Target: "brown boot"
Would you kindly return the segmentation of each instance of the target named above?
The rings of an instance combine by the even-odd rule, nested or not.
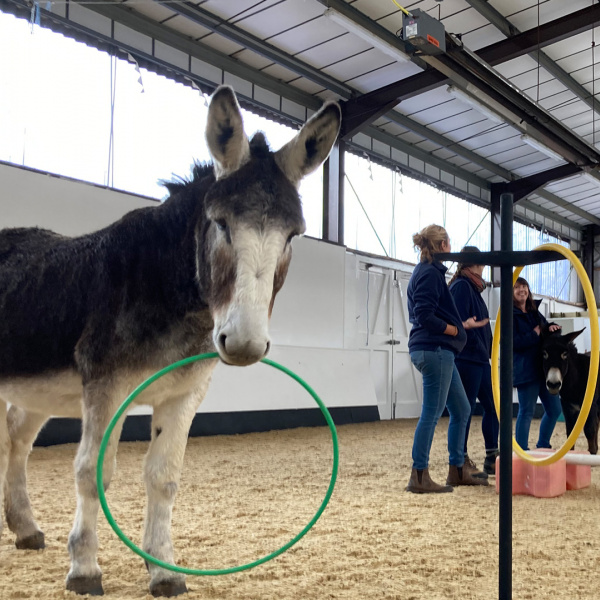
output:
[[[464,456],[465,463],[464,461],[463,470],[469,473],[472,477],[484,479],[488,479],[488,474],[479,470],[473,460],[469,458],[469,457],[466,453]]]
[[[416,493],[446,493],[454,491],[451,485],[440,485],[436,483],[431,479],[427,468],[422,470],[412,468],[411,475],[408,485],[405,489],[409,492]]]
[[[446,484],[452,486],[468,485],[473,486],[477,485],[480,486],[489,486],[488,480],[475,477],[466,469],[463,467],[458,467],[454,465],[450,465]]]

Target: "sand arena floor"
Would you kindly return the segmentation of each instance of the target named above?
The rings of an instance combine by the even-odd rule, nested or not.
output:
[[[410,469],[410,452],[415,419],[339,427],[340,465],[338,481],[329,506],[313,529],[294,547],[272,561],[243,573],[218,577],[188,577],[189,599],[266,600],[379,599],[412,600],[489,600],[497,597],[498,532],[498,499],[494,488],[457,488],[452,494],[421,496],[404,492]],[[304,527],[316,511],[330,482],[331,454],[330,432],[326,427],[236,436],[222,436],[190,439],[185,467],[175,511],[173,529],[179,564],[202,569],[222,568],[252,561],[279,548]],[[541,499],[525,496],[514,497],[514,551],[513,598],[521,600],[566,599],[597,600],[600,594],[596,576],[600,569],[600,471],[595,470],[590,488],[569,492],[557,499]],[[38,521],[46,533],[47,548],[41,552],[15,550],[13,534],[6,530],[0,544],[0,600],[78,598],[63,589],[68,566],[67,539],[75,508],[72,468],[75,445],[33,449],[29,471],[30,489]],[[145,501],[140,471],[146,443],[125,443],[120,446],[117,473],[107,497],[119,525],[136,543],[140,543]],[[108,600],[150,599],[143,562],[117,539],[101,513],[99,560],[104,573],[104,588]],[[434,441],[430,471],[439,482],[445,479],[447,470],[446,433],[447,419],[441,419]],[[479,419],[475,418],[472,430],[470,454],[480,464],[484,454]],[[565,439],[563,423],[558,424],[553,441],[557,444]],[[532,436],[536,434],[539,421],[533,421]]]

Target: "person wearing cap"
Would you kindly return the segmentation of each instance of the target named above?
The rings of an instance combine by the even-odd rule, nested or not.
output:
[[[482,326],[468,330],[466,344],[463,349],[457,356],[455,362],[471,407],[471,416],[478,398],[483,409],[482,430],[486,454],[483,466],[483,476],[494,475],[496,458],[498,454],[498,444],[499,424],[494,404],[491,379],[490,359],[492,344],[492,335],[487,307],[482,296],[486,286],[482,276],[485,266],[469,263],[459,263],[454,275],[449,283],[449,288],[462,320],[472,317]],[[469,456],[467,450],[471,419],[470,416],[466,428],[464,447],[465,461],[471,468],[476,469],[476,465]],[[476,246],[464,246],[460,252],[481,252]]]

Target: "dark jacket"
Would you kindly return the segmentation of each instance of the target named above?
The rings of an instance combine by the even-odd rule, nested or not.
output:
[[[412,325],[408,343],[409,351],[426,350],[435,350],[439,347],[450,350],[456,355],[462,350],[466,342],[466,333],[462,325],[461,319],[445,280],[446,267],[438,260],[432,263],[422,262],[416,266],[410,279],[407,292],[408,302],[409,319]],[[455,337],[444,334],[447,324],[455,325],[458,329],[458,333]]]
[[[480,293],[468,277],[459,276],[452,283],[449,288],[453,297],[461,319],[464,323],[468,318],[475,316],[478,322],[489,318],[488,309]],[[490,323],[483,327],[466,330],[467,342],[461,353],[457,356],[457,360],[461,360],[488,365],[491,354],[492,338]]]
[[[543,376],[541,349],[541,337],[533,330],[538,325],[542,328],[548,322],[538,310],[530,312],[524,312],[513,306],[513,385],[516,386],[541,380]],[[542,300],[534,300],[534,304],[538,307]]]

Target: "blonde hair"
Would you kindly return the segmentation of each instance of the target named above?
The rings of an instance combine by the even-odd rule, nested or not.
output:
[[[415,249],[418,249],[420,253],[420,262],[433,262],[433,255],[441,251],[441,245],[444,241],[449,242],[449,237],[444,227],[433,224],[424,228],[418,233],[414,234],[412,239]]]

